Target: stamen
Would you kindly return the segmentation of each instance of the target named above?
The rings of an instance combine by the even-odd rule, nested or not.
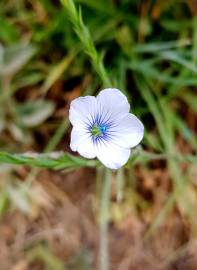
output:
[[[91,128],[91,132],[94,137],[98,137],[104,135],[106,133],[107,129],[107,125],[100,125],[96,124]]]
[[[101,133],[100,128],[96,125],[94,125],[91,130],[92,135],[96,137],[101,135]]]

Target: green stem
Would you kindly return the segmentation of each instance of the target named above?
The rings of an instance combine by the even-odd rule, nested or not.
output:
[[[43,154],[34,153],[16,154],[11,154],[4,152],[0,152],[0,164],[2,163],[6,164],[23,165],[28,165],[32,167],[38,167],[54,169],[74,169],[82,167],[95,167],[96,165],[96,161],[94,160],[87,160],[80,157],[73,156],[67,153],[61,152],[55,152]]]
[[[108,76],[107,71],[104,65],[102,56],[98,53],[96,48],[92,37],[87,26],[84,24],[81,12],[81,9],[77,10],[73,0],[61,0],[62,3],[68,13],[70,20],[74,27],[74,29],[80,41],[83,46],[84,50],[88,56],[89,56],[92,63],[92,66],[99,76],[105,87],[109,87],[111,86],[111,82]]]
[[[124,175],[124,168],[125,167],[121,168],[117,171],[116,184],[117,182],[116,186],[117,184],[117,193],[116,198],[117,196],[117,202],[121,202],[123,198],[124,194],[123,193],[125,180]]]
[[[59,126],[56,131],[52,138],[51,138],[49,142],[46,146],[44,150],[45,153],[47,153],[54,150],[68,129],[69,125],[69,120],[64,118]]]
[[[196,68],[197,66],[197,16],[194,16],[193,21],[193,32],[194,30],[193,37],[193,61]]]
[[[101,195],[100,214],[100,247],[99,256],[100,254],[99,260],[100,266],[100,270],[108,270],[109,268],[109,263],[108,244],[108,229],[109,213],[109,209],[111,190],[110,179],[111,181],[111,172],[109,169],[105,169],[105,171],[103,181],[102,191]]]
[[[53,169],[64,169],[75,168],[84,166],[91,167],[96,167],[98,163],[96,160],[88,160],[81,157],[74,156],[70,154],[63,152],[52,152],[43,154],[39,153],[30,152],[18,154],[14,154],[0,151],[0,164],[27,165],[33,167],[43,167]],[[145,151],[141,151],[138,155],[141,158],[137,158],[134,163],[148,162],[152,160],[167,160],[171,159],[181,163],[184,162],[197,163],[197,156],[193,155],[182,155],[178,156],[166,154],[158,154],[152,153]],[[137,155],[138,150],[136,153],[134,151],[133,155]],[[133,158],[131,155],[131,161]]]

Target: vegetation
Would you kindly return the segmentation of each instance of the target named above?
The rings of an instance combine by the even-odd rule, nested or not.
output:
[[[197,79],[197,9],[195,1],[103,0],[96,1],[88,0],[33,0],[0,0],[0,258],[2,270],[47,269],[57,270],[68,269],[99,269],[103,270],[114,269],[122,270],[131,269],[197,269],[196,245],[197,219],[196,213],[197,201],[197,136],[197,97],[196,93]],[[112,172],[106,169],[96,160],[87,160],[72,153],[69,147],[70,129],[68,118],[69,105],[72,99],[82,95],[94,95],[107,86],[121,89],[130,101],[132,110],[142,121],[145,127],[145,137],[141,145],[135,149],[129,161],[125,167],[116,172]]]

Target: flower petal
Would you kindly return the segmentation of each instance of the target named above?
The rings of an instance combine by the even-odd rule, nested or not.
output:
[[[130,109],[130,106],[126,97],[121,91],[115,88],[108,88],[101,91],[96,98],[98,103],[98,110],[99,114],[102,114],[102,121],[105,121],[109,119],[110,117],[113,121],[114,117],[115,119],[122,118],[123,115],[124,117],[124,114],[128,113]]]
[[[80,130],[82,125],[83,128],[84,124],[88,125],[87,124],[95,117],[96,117],[97,111],[97,102],[95,97],[91,96],[87,96],[85,97],[81,97],[74,99],[71,103],[69,113],[69,119],[72,124],[73,125],[77,125]]]
[[[98,159],[107,167],[111,169],[118,169],[127,163],[128,160],[131,152],[130,149],[123,148],[116,145],[111,142],[100,141],[96,147],[96,154]]]
[[[90,134],[86,133],[88,132],[78,130],[74,128],[73,127],[71,134],[71,141],[70,146],[72,151],[76,151],[83,157],[91,159],[96,157],[94,144],[93,143]]]
[[[109,133],[112,141],[121,147],[130,148],[134,147],[140,143],[144,135],[144,127],[141,121],[134,115],[129,113],[116,124],[116,125],[109,129]]]

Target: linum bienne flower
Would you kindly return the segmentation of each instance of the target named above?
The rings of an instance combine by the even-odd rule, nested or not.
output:
[[[130,106],[126,97],[119,89],[112,88],[101,90],[97,97],[91,96],[80,97],[73,100],[70,105],[69,116],[70,121],[73,126],[71,134],[71,141],[70,146],[73,151],[77,151],[82,156],[89,159],[92,159],[96,157],[107,167],[111,169],[117,169],[126,164],[131,153],[131,149],[140,143],[144,134],[144,127],[140,120],[134,115],[130,113]]]

